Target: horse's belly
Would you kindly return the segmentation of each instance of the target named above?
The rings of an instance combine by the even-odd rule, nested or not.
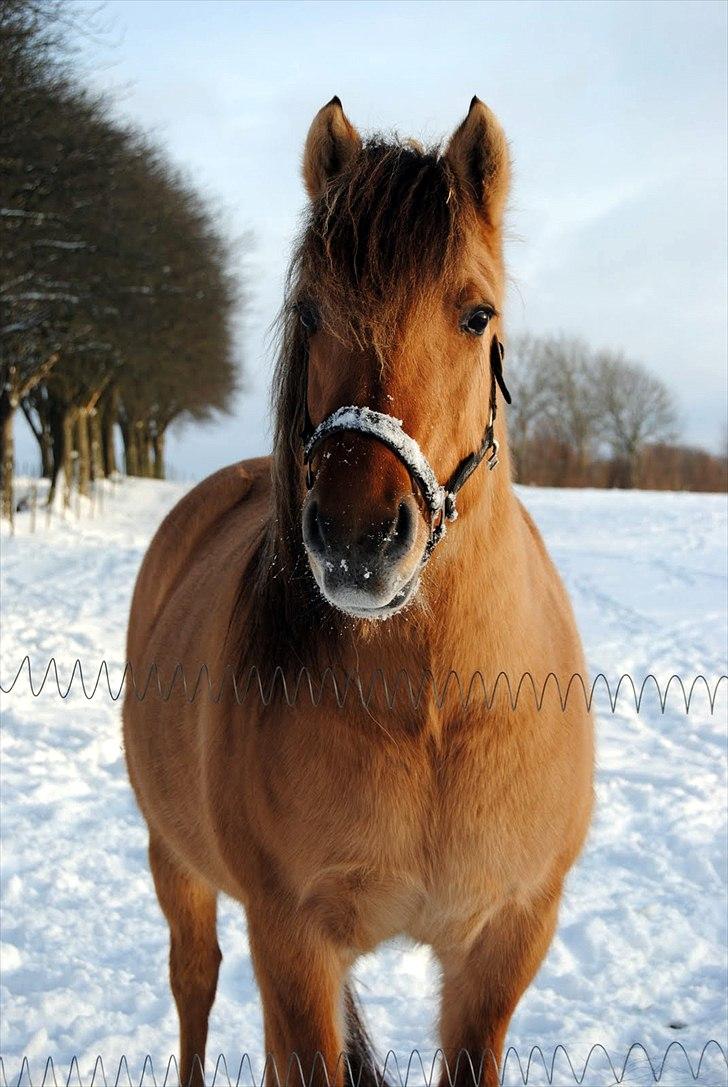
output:
[[[347,810],[342,806],[335,812],[311,812],[308,825],[291,828],[282,861],[292,880],[301,910],[335,942],[359,954],[369,951],[382,942],[406,930],[411,919],[420,910],[427,893],[422,871],[423,844],[419,820],[414,810],[404,819],[401,811],[393,811],[382,797],[375,816],[367,820],[360,804]]]
[[[482,927],[485,920],[524,880],[508,866],[497,871],[484,858],[501,852],[492,828],[442,829],[442,848],[433,848],[432,819],[414,821],[406,827],[382,804],[378,813],[379,828],[374,836],[355,823],[340,822],[329,854],[326,850],[327,835],[323,826],[313,835],[293,836],[289,841],[295,851],[295,862],[288,858],[301,910],[336,943],[360,954],[397,935],[406,934],[431,945],[467,940]],[[342,841],[357,843],[344,860],[340,852]]]
[[[407,929],[407,934],[418,941],[427,943],[437,950],[468,947],[487,923],[501,910],[511,904],[525,905],[537,895],[553,870],[557,855],[556,844],[537,844],[527,835],[513,835],[505,821],[473,826],[451,832],[435,854],[427,893]]]
[[[382,848],[343,862],[332,859],[328,866],[319,856],[299,852],[300,869],[296,885],[301,909],[336,943],[361,955],[396,935],[405,934],[436,949],[469,945],[489,919],[509,902],[527,903],[547,880],[556,860],[556,846],[545,848],[526,840],[515,841],[505,824],[463,826],[442,831],[441,847],[432,849],[432,821],[397,855],[391,848],[392,836]]]
[[[463,781],[456,796],[451,790],[431,821],[428,841],[431,864],[426,897],[407,934],[438,949],[467,946],[500,910],[514,906],[527,908],[561,879],[581,847],[586,832],[591,791],[589,774],[571,776],[566,805],[557,784],[566,777],[557,773],[540,774],[538,789],[531,775],[523,771],[507,776],[504,788],[478,787],[474,780]]]
[[[369,952],[383,942],[408,930],[412,920],[421,909],[426,895],[424,886],[411,876],[402,872],[372,871],[369,867],[352,864],[319,871],[307,883],[300,895],[300,908],[314,924],[339,946],[347,949],[356,955]]]

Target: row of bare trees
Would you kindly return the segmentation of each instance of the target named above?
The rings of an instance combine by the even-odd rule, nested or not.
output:
[[[81,494],[88,490],[89,482],[117,470],[114,431],[121,428],[127,474],[165,476],[164,441],[171,422],[184,417],[201,419],[228,407],[236,384],[233,314],[240,300],[231,270],[231,256],[200,196],[147,138],[112,118],[107,101],[79,87],[70,74],[68,7],[60,0],[0,0],[0,90],[3,106],[0,128],[0,424],[3,513],[12,511],[13,422],[20,408],[39,443],[43,472],[52,480],[51,500],[59,475],[69,481],[74,469]]]
[[[556,486],[580,486],[643,487],[661,489],[726,490],[727,480],[726,460],[698,449],[677,445],[678,415],[673,398],[665,383],[641,365],[609,351],[595,352],[579,338],[522,336],[508,342],[508,379],[514,401],[509,413],[509,433],[516,477],[520,482]]]

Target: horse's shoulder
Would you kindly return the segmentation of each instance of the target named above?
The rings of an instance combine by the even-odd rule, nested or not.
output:
[[[550,561],[550,557],[538,526],[520,498],[516,497],[516,505],[530,541],[544,559]]]
[[[153,540],[151,548],[159,542],[168,545],[183,544],[187,547],[191,537],[198,538],[223,517],[241,503],[252,498],[254,493],[264,488],[270,477],[270,457],[261,457],[239,462],[219,470],[203,480],[183,496],[162,522]]]
[[[530,552],[527,567],[531,580],[531,591],[530,596],[533,606],[540,600],[544,618],[553,634],[557,627],[561,630],[564,645],[567,646],[572,661],[577,654],[577,661],[581,661],[581,648],[571,602],[559,571],[547,548],[536,522],[521,501],[517,500]],[[571,666],[574,671],[583,670],[583,665]],[[552,638],[550,645],[550,651],[553,659],[554,643]]]
[[[270,457],[262,457],[240,462],[219,470],[199,483],[182,497],[162,521],[149,546],[138,575],[132,607],[129,635],[151,631],[172,589],[178,584],[211,541],[218,539],[222,529],[241,506],[267,502],[270,489]]]
[[[544,541],[542,534],[532,516],[518,497],[517,502],[530,554],[528,562],[528,569],[536,584],[540,584],[545,591],[545,597],[550,608],[555,603],[557,607],[562,608],[571,616],[571,609],[561,577]]]

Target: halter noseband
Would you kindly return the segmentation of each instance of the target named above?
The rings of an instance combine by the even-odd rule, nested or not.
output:
[[[310,492],[315,482],[312,466],[313,458],[323,442],[332,435],[353,432],[371,437],[387,447],[400,460],[419,489],[429,514],[430,533],[422,562],[426,562],[436,545],[446,532],[447,523],[457,519],[456,499],[458,492],[489,452],[488,465],[490,471],[497,466],[499,444],[493,433],[497,409],[496,387],[500,388],[506,402],[511,404],[511,398],[503,378],[502,369],[504,350],[502,343],[494,336],[491,342],[490,357],[491,380],[489,418],[480,447],[462,459],[445,486],[440,485],[433,469],[417,443],[403,428],[401,419],[363,406],[344,406],[337,409],[315,427],[310,420],[306,396],[305,405],[305,423],[302,435],[304,450],[304,463],[307,467],[306,484]]]

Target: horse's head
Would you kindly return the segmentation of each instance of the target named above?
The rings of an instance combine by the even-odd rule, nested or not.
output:
[[[304,150],[303,174],[311,200],[310,217],[294,265],[292,298],[297,326],[292,332],[302,368],[298,384],[301,429],[308,456],[307,492],[302,511],[303,540],[314,577],[325,598],[342,611],[361,618],[387,618],[414,596],[423,564],[455,513],[454,496],[474,466],[470,453],[492,461],[495,451],[490,415],[495,406],[495,381],[500,378],[499,316],[503,302],[502,220],[509,175],[507,143],[497,119],[477,97],[443,154],[411,143],[362,141],[335,97],[314,119]],[[464,488],[458,511],[465,517],[487,483],[484,477]]]

